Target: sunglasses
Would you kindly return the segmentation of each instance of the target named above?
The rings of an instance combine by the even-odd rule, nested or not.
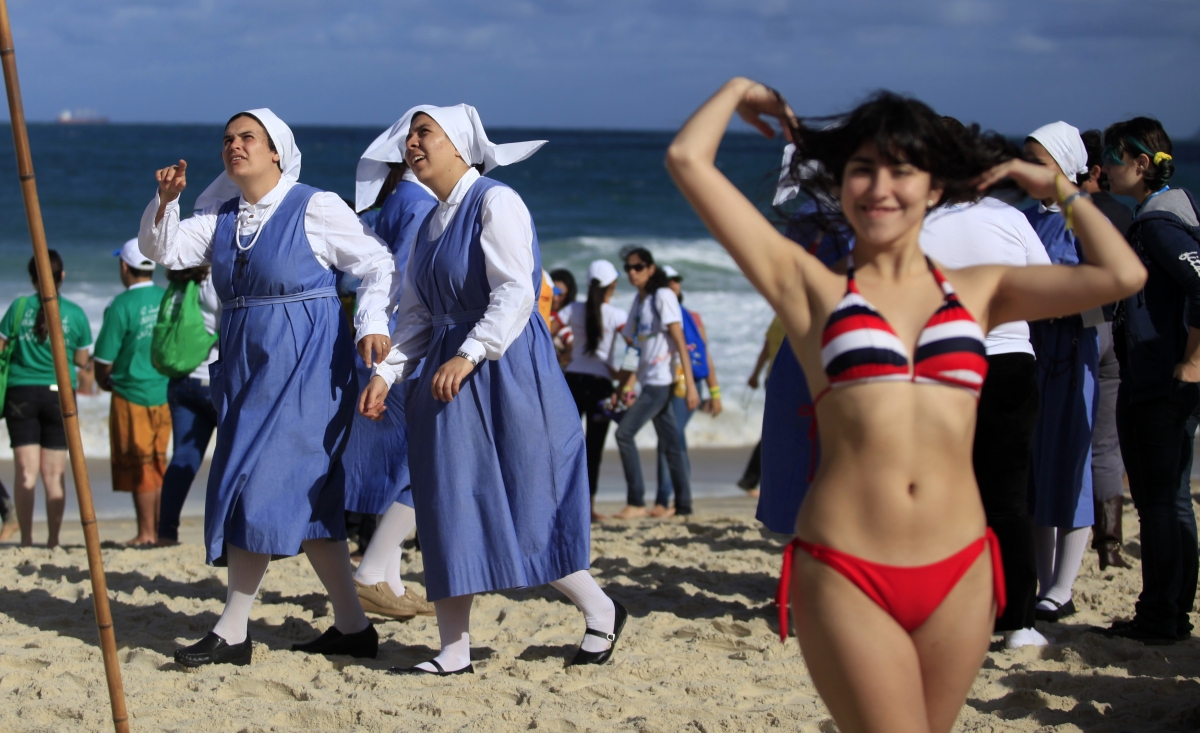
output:
[[[643,263],[630,264],[626,263],[624,267],[625,273],[634,272],[641,272],[649,266]]]

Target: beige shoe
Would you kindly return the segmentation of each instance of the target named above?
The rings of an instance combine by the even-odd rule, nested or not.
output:
[[[418,615],[427,616],[435,616],[434,606],[430,603],[417,591],[411,587],[406,588],[404,595],[397,597],[386,582],[381,582],[374,585],[366,585],[354,580],[355,586],[363,611],[400,619],[409,619]]]

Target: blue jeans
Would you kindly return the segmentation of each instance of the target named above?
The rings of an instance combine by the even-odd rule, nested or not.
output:
[[[217,413],[210,396],[210,387],[197,378],[171,379],[168,385],[168,403],[172,419],[173,439],[173,457],[165,473],[161,496],[158,534],[160,539],[177,540],[181,512],[193,481],[201,465],[208,443],[217,424]]]
[[[690,477],[690,462],[686,440],[685,429],[694,411],[688,409],[686,399],[673,395],[670,400],[671,408],[674,414],[677,431],[686,469]],[[658,490],[656,498],[656,504],[666,507],[670,505],[671,496],[674,491],[674,485],[672,481],[663,443],[660,441],[657,448],[658,472]],[[689,493],[687,505],[691,504]]]
[[[680,515],[692,514],[690,484],[687,464],[671,404],[672,385],[650,386],[643,385],[641,393],[622,419],[615,435],[621,457],[627,485],[627,503],[631,506],[644,506],[645,489],[639,454],[635,442],[636,433],[648,422],[653,421],[659,444],[663,446],[672,481],[676,491],[676,513]]]
[[[1196,523],[1192,505],[1189,481],[1193,439],[1197,421],[1194,414],[1200,401],[1200,386],[1176,381],[1167,397],[1131,404],[1124,384],[1118,389],[1117,422],[1121,449],[1129,479],[1130,492],[1139,516],[1141,530],[1142,590],[1135,606],[1135,617],[1149,628],[1165,636],[1189,632],[1192,626],[1188,616],[1194,605],[1199,564]]]

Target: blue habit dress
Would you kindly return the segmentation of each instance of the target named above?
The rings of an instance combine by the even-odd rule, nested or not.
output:
[[[774,533],[794,535],[797,514],[817,468],[819,457],[813,401],[804,372],[791,347],[789,339],[785,338],[772,364],[766,384],[762,439],[760,494],[755,517]],[[836,233],[826,233],[812,201],[801,206],[792,217],[785,234],[831,267],[849,254],[853,247],[853,232],[844,227],[838,227]]]
[[[385,403],[387,408],[380,421],[370,420],[355,412],[351,434],[342,459],[346,478],[345,510],[367,514],[383,514],[396,502],[413,507],[408,460],[408,430],[405,417],[405,397],[408,385],[401,385],[389,391]],[[395,278],[403,278],[411,246],[424,219],[437,205],[437,200],[418,184],[402,180],[393,193],[385,201],[374,226],[376,234],[388,244],[396,265]],[[355,350],[354,361],[360,386],[366,385],[372,374]]]
[[[353,366],[353,340],[336,293],[334,272],[317,262],[304,231],[304,212],[315,189],[298,183],[289,190],[251,249],[241,253],[237,246],[238,198],[226,202],[219,210],[212,248],[212,281],[223,303],[219,360],[210,366],[211,388],[220,418],[206,499],[205,524],[207,562],[224,565],[226,544],[277,557],[298,555],[303,540],[321,538],[344,539],[342,454],[356,402],[357,384]]]
[[[408,393],[407,415],[410,428],[410,465],[417,524],[424,557],[425,580],[429,600],[500,589],[544,584],[589,567],[590,531],[589,489],[583,431],[546,325],[535,310],[501,359],[484,361],[461,383],[461,390],[451,403],[438,402],[431,394],[431,379],[443,363],[453,358],[489,304],[490,291],[480,239],[484,193],[501,183],[482,177],[471,186],[442,235],[434,241],[427,237],[432,217],[425,219],[414,245],[408,277],[433,321],[423,372]],[[533,239],[534,268],[530,275],[536,299],[543,278],[536,232]]]
[[[1091,454],[1094,409],[1098,396],[1099,342],[1095,327],[1084,328],[1081,316],[1030,322],[1030,339],[1036,353],[1041,409],[1034,435],[1028,501],[1035,526],[1077,528],[1094,524]],[[1060,214],[1035,208],[1024,212],[1044,245],[1053,265],[1079,265],[1081,258],[1074,235],[1065,229],[1065,219]]]

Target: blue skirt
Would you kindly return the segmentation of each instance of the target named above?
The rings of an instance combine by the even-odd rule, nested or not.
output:
[[[405,396],[409,385],[400,385],[390,390],[385,401],[386,409],[380,421],[370,420],[355,412],[351,433],[342,459],[345,475],[345,510],[367,514],[383,514],[396,502],[413,507],[408,461],[408,433],[405,415]],[[373,373],[356,354],[355,362],[359,385],[366,386]]]
[[[590,567],[590,524],[589,491],[584,438],[577,411],[555,354],[546,325],[535,311],[523,331],[500,360],[486,360],[462,383],[460,392],[450,404],[433,399],[430,382],[440,366],[455,354],[478,318],[462,323],[443,323],[455,317],[437,316],[422,374],[409,392],[407,406],[413,498],[424,561],[426,587],[430,601],[472,593],[543,584]]]
[[[819,442],[813,439],[814,427],[813,402],[805,375],[786,338],[775,357],[767,380],[763,422],[760,493],[755,517],[774,533],[794,535],[797,515],[819,461]]]

